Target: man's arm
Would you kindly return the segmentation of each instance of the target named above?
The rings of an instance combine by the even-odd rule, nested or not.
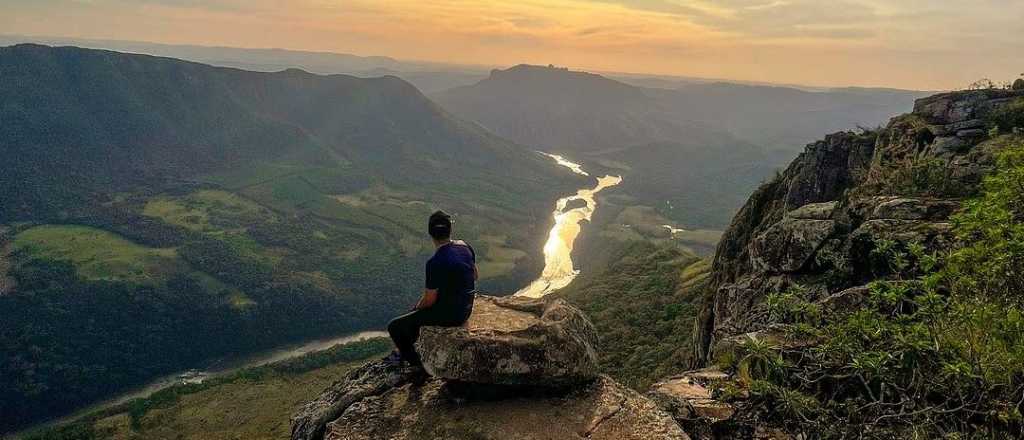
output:
[[[438,297],[438,293],[437,289],[425,289],[423,294],[418,302],[414,308],[417,310],[425,309],[433,306],[436,302]]]

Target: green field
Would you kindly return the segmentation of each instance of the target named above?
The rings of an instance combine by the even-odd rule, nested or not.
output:
[[[142,212],[146,216],[159,218],[168,223],[196,231],[219,231],[224,229],[211,224],[211,218],[253,218],[260,215],[271,215],[259,205],[236,194],[230,192],[218,190],[201,190],[184,197],[161,196],[150,199],[146,204]]]
[[[478,261],[479,275],[483,279],[506,275],[512,272],[518,259],[525,258],[528,254],[521,250],[510,247],[507,242],[507,237],[502,235],[486,235],[481,237],[476,249],[481,253],[481,257]]]
[[[152,283],[163,279],[184,266],[174,249],[150,248],[133,243],[115,234],[91,227],[67,225],[43,225],[28,229],[16,235],[13,244],[15,252],[28,254],[28,256],[56,260],[67,260],[73,263],[79,275],[86,279],[99,280],[114,280]]]

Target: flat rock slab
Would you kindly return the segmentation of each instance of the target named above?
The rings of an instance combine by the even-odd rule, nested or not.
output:
[[[511,397],[499,399],[463,399],[442,380],[432,380],[421,386],[411,384],[396,388],[378,396],[367,398],[349,407],[340,418],[328,426],[326,440],[407,440],[430,439],[463,440],[547,440],[580,439],[605,440],[689,440],[688,436],[669,414],[661,410],[649,399],[603,376],[588,384],[563,395]]]
[[[895,197],[876,197],[877,204],[869,218],[874,219],[915,220],[945,220],[959,208],[961,204],[956,201],[939,199],[935,200]]]
[[[551,300],[510,297],[505,298],[478,296],[470,320],[465,327],[424,327],[416,346],[427,372],[434,377],[473,383],[524,386],[563,387],[581,384],[595,379],[598,374],[596,347],[598,338],[595,328],[582,312],[560,299]]]
[[[679,421],[689,421],[702,419],[709,423],[714,423],[732,418],[736,410],[730,405],[712,398],[711,391],[692,377],[684,376],[667,379],[652,386],[648,395],[662,408],[674,416]]]

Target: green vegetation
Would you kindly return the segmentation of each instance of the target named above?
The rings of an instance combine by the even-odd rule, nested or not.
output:
[[[244,369],[226,375],[214,377],[197,384],[182,384],[163,389],[149,396],[89,414],[67,425],[46,429],[26,435],[24,440],[85,440],[115,438],[163,438],[186,439],[218,438],[287,439],[290,433],[288,417],[295,407],[343,376],[350,369],[367,358],[382,355],[390,349],[390,342],[384,339],[373,339],[333,347],[327,350],[264,366]]]
[[[147,201],[141,213],[146,216],[159,218],[166,223],[197,231],[218,231],[222,229],[216,226],[233,220],[245,220],[269,214],[266,209],[255,203],[240,197],[233,193],[217,190],[201,190],[184,197],[159,196]]]
[[[183,264],[178,258],[174,249],[150,248],[133,243],[115,234],[86,226],[42,225],[25,230],[17,235],[13,243],[15,252],[23,254],[34,259],[67,260],[74,265],[79,276],[89,280],[127,281],[151,284],[157,280],[165,280],[173,271],[175,267],[180,268]]]
[[[883,192],[891,194],[901,194],[914,196],[955,197],[964,195],[965,186],[955,179],[951,170],[943,160],[936,158],[912,158],[900,165],[890,169],[888,174],[880,180],[885,182]]]
[[[818,438],[1018,438],[1024,431],[1020,402],[1024,386],[1024,306],[1020,294],[1024,288],[1024,145],[998,153],[998,170],[984,181],[982,194],[966,203],[961,213],[954,216],[955,230],[961,246],[947,255],[928,253],[923,246],[913,243],[903,247],[888,239],[876,242],[876,255],[886,259],[896,279],[873,283],[866,305],[856,311],[823,321],[821,312],[796,290],[773,295],[768,302],[771,315],[807,339],[820,341],[807,347],[781,350],[764,341],[742,344],[732,366],[743,371],[745,385],[764,420]]]
[[[987,117],[989,127],[994,130],[997,134],[1003,132],[1010,133],[1024,129],[1024,98],[1020,98],[1007,105],[1002,107]]]
[[[485,279],[508,274],[514,270],[517,261],[527,257],[527,253],[519,249],[511,247],[507,236],[497,235],[487,235],[480,237],[480,241],[474,244],[474,249],[483,256],[478,262],[479,274],[481,278]]]
[[[340,75],[322,76],[296,72],[258,73],[145,56],[75,48],[20,45],[0,49],[0,156],[6,160],[0,179],[0,227],[17,252],[0,254],[0,415],[0,432],[22,427],[229,352],[243,353],[298,341],[379,327],[414,301],[422,282],[422,265],[431,250],[422,228],[427,213],[440,207],[458,215],[457,237],[484,244],[481,260],[489,263],[482,289],[507,292],[535,275],[550,209],[555,199],[590,183],[541,156],[448,116],[410,85],[395,78],[362,79]],[[502,244],[488,236],[503,235]]]
[[[626,385],[642,390],[657,380],[675,372],[685,370],[690,359],[692,330],[705,280],[709,272],[708,263],[671,244],[656,244],[646,241],[624,242],[609,255],[610,264],[603,270],[583,276],[558,293],[583,310],[596,326],[601,338],[600,363],[603,370]]]

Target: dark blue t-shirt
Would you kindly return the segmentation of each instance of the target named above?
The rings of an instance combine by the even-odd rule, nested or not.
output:
[[[451,312],[465,319],[471,311],[474,297],[475,283],[475,253],[471,246],[461,241],[453,241],[438,248],[433,257],[426,262],[426,279],[425,288],[438,290],[438,300],[433,307],[443,311]]]

